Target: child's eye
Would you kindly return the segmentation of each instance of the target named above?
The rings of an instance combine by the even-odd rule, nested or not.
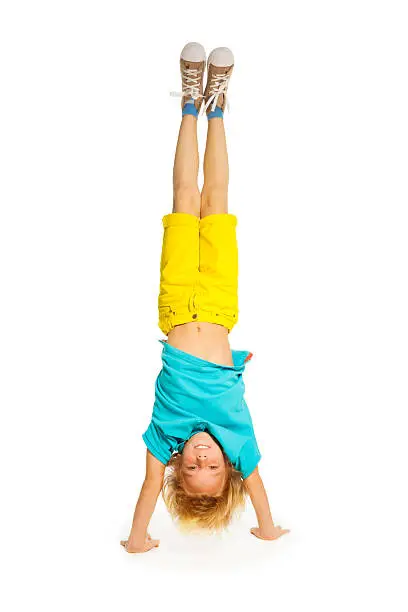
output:
[[[190,470],[195,470],[196,468],[196,466],[188,466],[187,469]]]
[[[215,465],[212,466],[209,466],[211,470],[217,469],[219,467]]]

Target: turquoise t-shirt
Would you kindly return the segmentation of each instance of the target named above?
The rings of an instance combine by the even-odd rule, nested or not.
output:
[[[243,372],[251,354],[245,351],[232,351],[233,366],[226,366],[213,363],[191,355],[161,341],[163,345],[162,359],[163,367],[156,381],[155,398],[151,422],[143,437],[147,447],[154,456],[166,465],[174,451],[181,452],[185,443],[191,436],[200,431],[208,431],[219,443],[232,464],[241,473],[243,478],[247,478],[256,467],[261,457],[256,440],[250,414],[244,398],[244,389]]]

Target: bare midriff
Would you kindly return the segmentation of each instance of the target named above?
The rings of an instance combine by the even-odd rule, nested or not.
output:
[[[220,325],[204,322],[189,322],[175,327],[168,333],[168,343],[178,349],[205,360],[222,365],[232,366],[233,364],[227,329]]]

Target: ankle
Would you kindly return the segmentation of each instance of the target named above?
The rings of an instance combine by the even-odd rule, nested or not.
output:
[[[210,120],[216,118],[224,119],[223,118],[224,114],[222,109],[220,106],[216,106],[214,110],[209,110],[207,113],[207,119]]]
[[[199,114],[194,101],[193,98],[191,98],[187,100],[183,106],[182,111],[182,116],[191,115],[197,118]]]

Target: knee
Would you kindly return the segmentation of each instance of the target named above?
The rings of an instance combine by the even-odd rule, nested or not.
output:
[[[200,193],[197,186],[182,183],[174,184],[173,193],[173,212],[177,212],[191,214],[196,216],[200,216],[200,201],[201,203]]]
[[[203,190],[201,197],[201,216],[204,216],[212,214],[222,214],[228,212],[228,189],[227,185],[216,185],[206,186],[205,184]]]

